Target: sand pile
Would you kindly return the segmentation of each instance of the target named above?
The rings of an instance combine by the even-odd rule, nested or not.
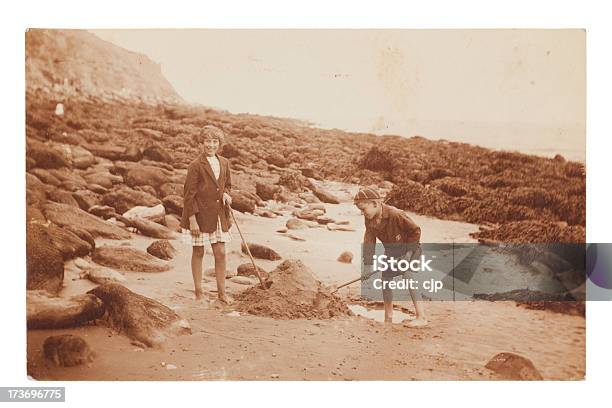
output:
[[[324,319],[342,315],[351,315],[350,311],[344,302],[336,296],[332,295],[329,291],[300,260],[286,260],[270,273],[268,280],[273,281],[272,285],[268,290],[264,290],[260,285],[250,288],[236,296],[237,301],[237,310],[251,314],[282,319],[315,318]]]

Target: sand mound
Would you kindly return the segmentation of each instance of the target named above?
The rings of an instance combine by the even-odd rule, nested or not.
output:
[[[352,314],[345,303],[329,291],[300,260],[286,260],[270,273],[268,280],[274,282],[268,291],[263,289],[258,285],[248,289],[236,296],[237,302],[237,310],[251,314],[282,319],[315,318],[326,319],[336,316]]]

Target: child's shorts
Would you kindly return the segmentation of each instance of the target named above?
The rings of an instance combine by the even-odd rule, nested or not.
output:
[[[182,229],[183,236],[184,242],[188,242],[187,239],[191,237],[191,246],[204,246],[207,244],[211,244],[215,243],[222,242],[226,243],[231,241],[231,235],[229,231],[226,232],[222,231],[220,220],[218,219],[216,231],[211,233],[201,232],[199,236],[196,237],[192,236],[190,230]]]

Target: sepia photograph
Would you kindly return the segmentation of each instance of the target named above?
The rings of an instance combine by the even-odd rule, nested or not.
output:
[[[586,168],[586,31],[578,28],[554,29],[68,29],[31,27],[25,30],[25,155],[15,153],[25,165],[26,285],[19,292],[25,301],[27,377],[36,381],[237,381],[585,380],[587,363]]]

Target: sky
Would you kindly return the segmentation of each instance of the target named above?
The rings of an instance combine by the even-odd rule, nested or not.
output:
[[[323,127],[379,133],[393,133],[408,136],[425,131],[432,138],[462,139],[486,145],[493,129],[501,129],[498,144],[514,145],[513,135],[526,129],[524,140],[544,132],[545,148],[560,134],[572,144],[584,144],[586,96],[585,34],[583,30],[558,30],[89,30],[103,39],[130,50],[144,53],[161,65],[163,74],[185,100],[238,113],[244,112],[305,119]]]

